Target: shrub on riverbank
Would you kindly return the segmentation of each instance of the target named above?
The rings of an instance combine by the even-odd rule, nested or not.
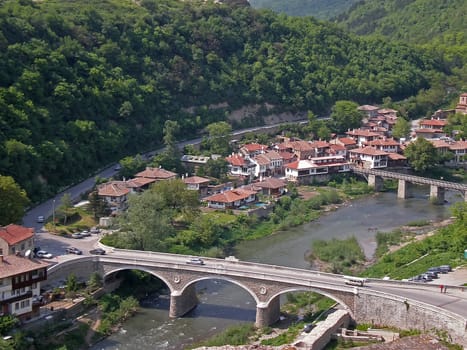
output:
[[[337,273],[351,273],[351,270],[357,266],[361,266],[365,261],[365,255],[355,236],[353,236],[347,239],[341,240],[334,238],[330,240],[314,240],[312,243],[311,252],[307,259],[312,262],[318,259],[328,264],[330,272]]]

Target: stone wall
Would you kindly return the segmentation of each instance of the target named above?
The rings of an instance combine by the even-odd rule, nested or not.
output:
[[[357,323],[368,323],[375,326],[390,326],[402,329],[417,329],[426,332],[434,330],[439,330],[446,331],[452,342],[467,346],[466,320],[463,318],[446,310],[442,310],[420,302],[410,301],[399,297],[387,295],[383,293],[380,295],[373,290],[366,294],[364,290],[360,290],[359,294],[354,297],[354,315]]]

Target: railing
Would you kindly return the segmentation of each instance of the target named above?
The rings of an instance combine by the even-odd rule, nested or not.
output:
[[[389,178],[403,180],[419,184],[425,184],[432,185],[440,187],[462,191],[465,193],[467,192],[467,185],[446,181],[405,174],[380,170],[359,168],[357,167],[351,167],[351,171],[358,174],[374,175]]]

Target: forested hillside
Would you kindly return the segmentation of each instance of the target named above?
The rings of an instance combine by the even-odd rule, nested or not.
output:
[[[449,70],[442,61],[430,54],[403,44],[388,44],[381,40],[362,39],[349,35],[333,26],[321,23],[309,18],[292,18],[270,12],[260,13],[250,7],[218,5],[202,1],[144,0],[137,2],[122,0],[51,0],[43,1],[21,0],[0,0],[0,174],[11,176],[24,188],[33,202],[46,197],[63,186],[89,175],[97,168],[121,157],[161,143],[162,124],[168,119],[176,120],[181,127],[179,135],[189,136],[211,123],[225,118],[225,110],[211,111],[206,106],[226,101],[231,109],[247,104],[268,102],[284,110],[326,112],[336,100],[347,99],[362,103],[379,102],[384,98],[402,99],[430,86],[432,77],[444,76]],[[193,107],[194,113],[183,112],[185,107]]]
[[[286,0],[288,1],[280,0],[250,0],[251,5],[256,8],[265,8],[270,9],[276,12],[283,13],[293,16],[312,16],[321,19],[329,19],[341,14],[350,8],[354,4],[360,0]]]
[[[338,18],[345,28],[361,35],[377,35],[400,41],[421,45],[445,54],[446,59],[450,60],[456,67],[467,63],[467,1],[460,0],[367,0],[358,3],[347,13]]]

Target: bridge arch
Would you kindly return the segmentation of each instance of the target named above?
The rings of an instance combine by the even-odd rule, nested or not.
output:
[[[118,267],[112,270],[105,272],[103,276],[102,276],[104,280],[108,277],[115,275],[119,272],[121,271],[134,270],[142,271],[147,273],[153,276],[158,278],[166,284],[171,292],[173,291],[173,287],[169,280],[168,281],[167,277],[162,274],[158,273],[154,270],[146,267],[129,267],[123,266],[125,267]]]

